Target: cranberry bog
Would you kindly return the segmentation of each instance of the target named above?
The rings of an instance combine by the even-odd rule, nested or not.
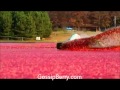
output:
[[[56,43],[0,43],[0,78],[3,79],[37,79],[37,76],[40,74],[46,76],[54,75],[58,74],[60,76],[66,75],[69,76],[82,76],[83,79],[120,79],[120,48],[104,49],[97,49],[74,51],[64,50],[60,50],[56,49]]]
[[[86,42],[90,42],[89,39],[82,39],[80,40],[79,40],[71,41],[67,43],[65,43],[62,49],[57,49],[56,47],[56,43],[8,43],[0,43],[0,79],[39,79],[38,77],[39,75],[46,76],[53,76],[57,74],[57,75],[62,76],[81,76],[83,80],[84,79],[120,79],[120,46],[99,48],[89,48],[87,43]],[[93,38],[102,41],[104,45],[110,45],[113,43],[109,40],[115,41],[111,38],[112,36],[104,42],[104,41],[103,37],[102,40],[100,36],[105,34],[99,34],[96,38],[92,37]],[[114,38],[116,41],[112,44],[118,43],[116,44],[120,43],[117,40],[119,40],[120,40],[120,35],[117,34],[117,38],[115,34],[113,34]],[[81,40],[85,41],[85,43],[81,44],[80,45],[83,46],[83,45],[86,47],[79,48],[79,46],[78,44],[77,46],[78,41],[82,42]],[[120,33],[119,28],[116,30],[119,34]],[[104,35],[110,36],[109,35],[108,33]],[[108,42],[108,44],[105,43]],[[110,33],[112,32],[111,30]]]

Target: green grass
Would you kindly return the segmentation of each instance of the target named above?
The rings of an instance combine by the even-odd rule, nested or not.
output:
[[[70,37],[71,37],[71,35],[75,34],[73,33],[82,34],[86,34],[90,36],[95,35],[100,33],[102,32],[96,31],[98,32],[94,31],[72,31],[62,30],[60,31],[56,31],[52,32],[52,33],[49,38],[43,38],[42,40],[38,41],[34,40],[36,39],[32,40],[22,40],[24,41],[20,40],[0,40],[0,42],[62,42],[66,40]]]
[[[73,33],[82,34],[86,34],[90,36],[96,35],[100,33],[102,32],[100,32],[96,31],[98,32],[92,31],[84,31],[86,32],[80,31],[56,31],[58,32],[53,32],[50,37],[48,41],[59,42],[65,41],[66,40],[71,37],[71,35],[75,34]]]

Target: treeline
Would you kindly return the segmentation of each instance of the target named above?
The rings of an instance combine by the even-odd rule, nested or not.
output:
[[[40,36],[41,38],[45,37],[49,37],[51,33],[52,29],[52,25],[50,21],[50,19],[48,13],[49,12],[43,11],[0,11],[0,36],[6,36],[21,37],[33,38],[37,36]]]
[[[56,27],[62,28],[67,27],[71,26],[69,27],[74,27],[78,28],[86,26],[96,26],[102,28],[106,28],[114,26],[114,16],[116,16],[116,25],[120,25],[120,11],[49,11],[49,16],[50,14],[51,21],[53,25],[53,28],[58,28]]]
[[[107,28],[112,27],[115,25],[114,20],[114,16],[116,16],[116,26],[120,25],[120,11],[0,11],[0,36],[9,36],[18,37],[22,37],[35,38],[33,37],[39,36],[42,38],[49,37],[53,29],[54,31],[56,27],[57,28],[62,28],[71,27],[79,29],[79,28],[89,26],[95,26],[101,28]]]

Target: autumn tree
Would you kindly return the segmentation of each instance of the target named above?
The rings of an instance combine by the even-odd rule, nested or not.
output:
[[[117,23],[119,22],[119,18],[118,17],[120,16],[120,12],[118,11],[49,11],[50,19],[53,25],[53,29],[54,27],[58,27],[61,28],[69,26],[80,29],[80,28],[88,25],[92,25],[98,27],[100,28],[98,29],[102,29],[103,27],[103,29],[107,28],[112,27],[114,23],[113,20],[114,18],[112,17],[116,16],[117,18]]]

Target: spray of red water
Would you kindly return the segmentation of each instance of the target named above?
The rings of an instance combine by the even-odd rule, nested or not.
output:
[[[106,31],[95,36],[94,36],[87,38],[78,39],[64,43],[62,44],[61,49],[64,50],[96,50],[100,49],[104,50],[103,49],[107,50],[109,49],[120,50],[120,28],[114,28],[110,30],[108,30]]]

